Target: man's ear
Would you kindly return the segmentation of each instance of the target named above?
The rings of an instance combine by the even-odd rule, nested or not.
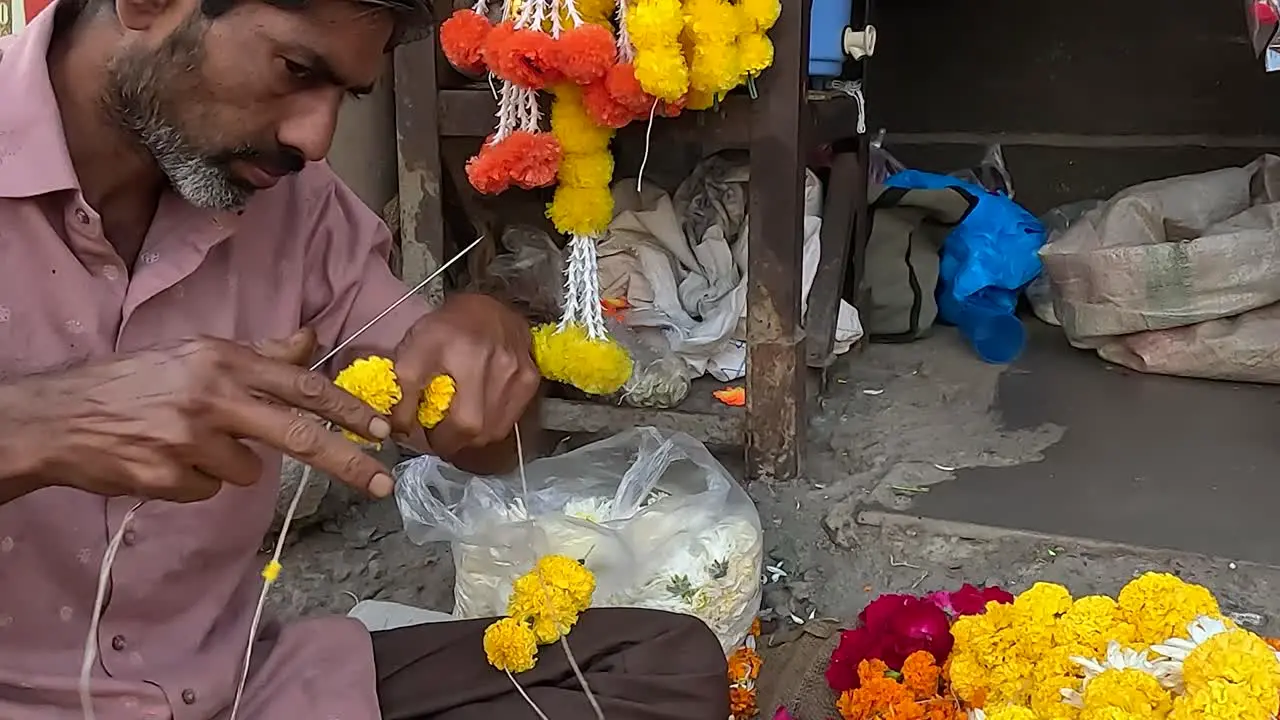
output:
[[[167,34],[181,22],[189,13],[197,10],[196,6],[199,0],[115,0],[116,14],[124,29],[136,32],[152,32],[159,31]]]

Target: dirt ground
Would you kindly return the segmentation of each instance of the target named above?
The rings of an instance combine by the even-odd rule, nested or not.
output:
[[[851,617],[875,594],[894,591],[925,591],[956,586],[962,582],[998,584],[1017,591],[1039,579],[1064,583],[1078,594],[1116,591],[1133,575],[1152,569],[1172,571],[1211,588],[1238,619],[1258,630],[1280,632],[1280,569],[1178,553],[1002,532],[950,534],[951,528],[931,525],[876,527],[856,523],[858,505],[872,498],[883,506],[908,508],[911,494],[900,491],[953,480],[953,469],[976,466],[1014,466],[1038,461],[1041,452],[1062,438],[1063,428],[1047,425],[1027,430],[1005,431],[991,406],[1001,368],[981,363],[953,334],[945,333],[912,345],[873,345],[855,357],[846,356],[834,369],[829,392],[811,419],[808,477],[790,483],[752,486],[766,532],[766,563],[786,573],[765,587],[765,609],[785,618]],[[448,612],[452,604],[452,565],[447,546],[414,546],[404,537],[393,501],[350,506],[298,535],[284,553],[285,574],[272,601],[283,615],[346,612],[360,599],[385,599]]]

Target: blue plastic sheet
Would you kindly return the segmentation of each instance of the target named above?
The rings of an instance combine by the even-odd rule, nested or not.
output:
[[[1037,252],[1046,240],[1046,230],[1040,221],[1005,195],[992,193],[977,185],[948,176],[906,169],[888,178],[884,185],[908,189],[932,189],[955,188],[975,201],[971,210],[946,238],[942,247],[937,296],[940,320],[959,328],[983,359],[995,363],[1009,362],[1016,358],[1025,343],[1025,331],[1015,314],[1020,291],[1040,274],[1042,266]]]

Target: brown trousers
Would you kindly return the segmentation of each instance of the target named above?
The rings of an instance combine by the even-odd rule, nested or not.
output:
[[[715,636],[697,618],[649,610],[611,608],[586,611],[568,637],[570,647],[607,720],[725,720],[729,716],[726,659]],[[537,717],[504,674],[487,664],[482,645],[483,632],[491,621],[475,620],[421,625],[376,632],[372,636],[383,720],[514,720]],[[514,677],[550,720],[595,720],[595,715],[559,644],[540,648],[535,669]]]

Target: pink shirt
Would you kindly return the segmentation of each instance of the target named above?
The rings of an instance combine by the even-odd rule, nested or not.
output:
[[[66,147],[45,60],[55,13],[44,12],[19,36],[0,38],[0,231],[0,382],[196,335],[249,340],[284,336],[304,325],[315,327],[323,345],[331,346],[391,304],[406,290],[385,264],[391,241],[383,223],[321,163],[255,197],[242,214],[199,210],[170,195],[163,197],[135,267],[127,268],[104,237],[99,216],[84,202]],[[101,720],[205,720],[227,716],[260,586],[258,549],[271,520],[279,486],[279,456],[263,452],[265,476],[251,488],[226,487],[210,501],[187,505],[148,501],[137,514],[117,558],[98,640],[101,658],[94,670],[95,710]],[[70,489],[50,487],[0,507],[0,718],[7,720],[80,719],[77,679],[104,549],[135,499],[109,499]],[[344,618],[316,618],[263,631],[241,717],[247,720],[373,720],[379,717],[370,639],[361,624]],[[363,337],[362,348],[387,353],[427,306],[410,301]]]

